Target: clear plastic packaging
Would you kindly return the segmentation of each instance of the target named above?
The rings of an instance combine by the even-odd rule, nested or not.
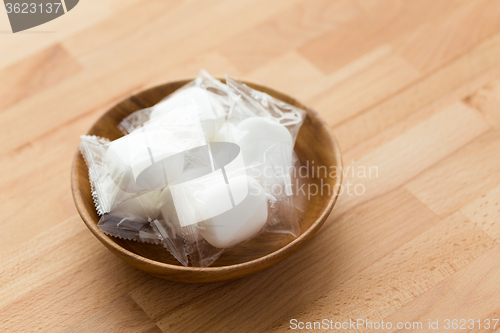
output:
[[[300,231],[296,217],[290,170],[296,158],[293,152],[294,142],[306,112],[254,90],[231,78],[226,78],[227,86],[202,71],[199,77],[153,107],[135,112],[121,122],[120,127],[127,135],[114,141],[83,135],[80,148],[88,164],[93,196],[98,213],[102,215],[98,225],[104,233],[121,238],[161,244],[184,265],[206,267],[213,263],[224,250],[252,238],[261,232],[289,233],[297,237]]]
[[[152,107],[136,111],[122,120],[118,127],[125,136],[140,127],[146,122],[152,118],[165,113],[174,108],[179,104],[183,104],[190,100],[212,112],[206,112],[201,116],[201,120],[207,131],[207,140],[211,138],[224,122],[232,102],[232,98],[229,94],[229,87],[218,80],[212,77],[205,71],[202,70],[197,78],[166,97],[156,105]]]

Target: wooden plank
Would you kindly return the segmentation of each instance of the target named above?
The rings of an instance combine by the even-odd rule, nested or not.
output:
[[[344,25],[356,19],[361,14],[362,10],[355,1],[347,0],[348,1],[338,0],[331,1],[325,0],[320,0],[314,2],[302,1],[296,5],[273,16],[263,22],[220,44],[217,48],[223,55],[243,73],[251,72],[266,64],[272,59],[279,57],[291,51],[305,43],[310,39],[326,32]]]
[[[500,176],[498,172],[500,165],[500,133],[493,131],[487,133],[460,150],[433,166],[404,186],[439,216],[445,216],[459,209],[466,204],[484,194],[490,189],[500,184]]]
[[[0,82],[0,112],[19,101],[32,95],[77,73],[82,69],[80,65],[60,44],[55,44],[19,62],[0,70],[0,75],[3,79]]]
[[[370,11],[365,12],[347,25],[339,29],[333,29],[316,38],[304,44],[299,48],[299,52],[312,62],[323,71],[328,74],[345,65],[351,61],[382,45],[393,42],[406,33],[412,32],[421,24],[434,19],[440,19],[447,14],[456,6],[460,6],[464,2],[458,1],[451,2],[447,1],[417,1],[404,4],[400,1],[382,1],[370,8]]]
[[[448,332],[457,332],[464,331],[463,327],[469,332],[493,332],[495,323],[492,319],[498,319],[498,313],[500,295],[497,288],[499,281],[499,270],[498,259],[500,255],[500,246],[497,245],[458,271],[448,279],[443,281],[385,319],[394,323],[399,322],[423,322],[423,331],[429,331],[429,318],[434,324],[437,320],[439,330],[444,330],[447,324],[446,319],[450,319]],[[457,327],[453,327],[453,319],[457,319]],[[466,325],[462,326],[461,319],[466,319]],[[496,321],[496,330],[497,332],[500,323]],[[398,330],[386,330],[386,332],[395,332]],[[474,326],[471,325],[470,319],[474,321]],[[482,327],[479,328],[478,319]]]
[[[430,105],[417,112],[416,112],[381,131],[369,139],[353,147],[346,147],[347,153],[355,160],[362,157],[367,151],[371,151],[390,141],[396,137],[402,134],[415,125],[447,108],[452,107],[458,100],[465,99],[471,94],[471,91],[476,91],[495,78],[500,74],[500,67],[497,68],[482,75],[469,82],[458,89],[434,102]],[[344,147],[344,137],[342,132],[335,131],[334,133],[342,146]],[[471,111],[475,112],[479,115],[484,118],[476,109],[471,107]],[[363,129],[357,129],[360,133]],[[468,107],[470,105],[464,102]]]
[[[13,249],[27,240],[69,218],[76,214],[74,203],[72,199],[70,187],[70,170],[74,154],[78,151],[79,135],[85,133],[102,111],[97,110],[50,133],[13,152],[3,155],[0,159],[0,172],[10,175],[0,179],[0,188],[9,189],[9,191],[0,191],[0,210],[2,214],[0,226],[4,232],[0,234],[0,252]],[[44,214],[40,214],[42,210]]]
[[[500,80],[496,79],[488,83],[483,87],[476,92],[471,95],[466,97],[464,102],[474,108],[481,112],[484,118],[493,126],[497,129],[500,129]]]
[[[338,206],[332,214],[338,216],[360,203],[364,202],[404,184],[406,182],[456,150],[487,131],[489,127],[485,121],[473,111],[460,102],[451,106],[418,123],[390,141],[373,150],[366,152],[364,156],[356,160],[347,153],[344,158],[345,177],[343,181],[344,193],[339,196]],[[371,166],[373,171],[371,177],[369,173]],[[359,177],[358,173],[364,171]]]
[[[382,61],[385,57],[389,57],[393,52],[393,46],[386,44],[377,48],[350,62],[346,65],[332,73],[328,75],[322,80],[312,83],[301,91],[297,93],[297,96],[306,101],[312,99],[316,96],[326,92],[342,82],[359,73],[367,70],[376,63]]]
[[[139,35],[149,34],[153,33],[154,28],[147,24],[157,21],[162,17],[163,18],[178,14],[181,9],[185,7],[189,8],[195,4],[183,6],[181,3],[154,1],[141,1],[134,3],[130,6],[117,10],[116,14],[83,30],[69,36],[64,40],[64,44],[85,66],[90,66],[88,59],[92,54],[98,55],[106,49],[110,49],[114,45],[120,45],[126,42],[128,43]],[[113,57],[109,60],[126,60],[123,58]],[[136,51],[141,52],[141,48],[136,48]],[[140,11],[142,15],[136,15]],[[204,6],[199,9],[205,9]],[[118,53],[109,53],[112,54],[120,54]],[[129,48],[133,45],[129,44]]]
[[[210,73],[213,77],[225,77],[226,74],[236,77],[240,77],[242,73],[235,67],[225,58],[216,51],[204,53],[200,56],[196,56],[168,70],[168,75],[171,79],[174,78],[193,78],[199,76],[200,69],[204,69]],[[152,85],[164,83],[166,78],[163,74],[161,78],[152,82]]]
[[[213,47],[244,31],[294,5],[299,0],[289,1],[254,1],[246,0],[237,2],[225,0],[220,0],[214,3],[204,1],[181,3],[175,2],[176,6],[160,1],[151,2],[145,9],[140,7],[130,8],[116,17],[110,22],[105,22],[70,38],[65,42],[65,46],[86,66],[106,64],[110,68],[125,66],[135,59],[144,61],[148,59],[150,54],[161,54],[164,61],[184,62],[187,56],[197,55],[203,50]],[[164,34],[162,39],[143,37],[157,33],[161,31],[176,31],[175,34]],[[145,16],[139,19],[133,19],[134,25],[130,28],[130,21],[127,17],[135,17],[138,10],[145,10]],[[103,57],[102,54],[127,54],[129,57]],[[102,35],[104,29],[106,34]],[[99,34],[99,38],[94,37]]]
[[[127,75],[111,76],[102,73],[83,71],[43,91],[17,103],[0,113],[0,123],[9,124],[0,134],[0,155],[25,145],[39,137],[56,129],[61,126],[98,109],[102,112],[114,102],[118,101],[131,92],[137,89],[137,82]],[[32,112],[46,105],[51,107],[44,107],[42,112]],[[101,87],[111,87],[105,90]],[[113,86],[112,82],[119,82]],[[115,79],[122,78],[120,82]]]
[[[447,65],[425,77],[378,105],[333,128],[335,132],[342,139],[344,150],[355,146],[412,114],[428,107],[438,100],[460,88],[476,78],[500,66],[500,58],[496,55],[500,54],[500,34],[497,34]]]
[[[309,88],[317,83],[325,80],[325,76],[307,60],[295,51],[291,51],[277,58],[266,65],[259,67],[259,69],[247,75],[248,79],[257,83],[262,83],[271,84],[279,90],[294,96],[299,96],[302,91]]]
[[[350,319],[369,319],[375,321],[380,321],[396,311],[402,308],[420,295],[454,274],[470,262],[482,255],[495,245],[494,241],[487,235],[476,227],[460,213],[456,213],[442,221],[432,228],[378,261],[362,272],[326,294],[313,305],[314,311],[309,311],[301,314],[298,320],[328,318],[334,321],[344,321]]]
[[[479,228],[485,232],[497,242],[500,242],[500,230],[498,227],[498,223],[500,220],[500,186],[498,186],[483,194],[477,199],[463,207],[460,211],[472,221]]]
[[[128,295],[124,295],[97,312],[74,325],[63,331],[68,333],[85,332],[128,332],[133,333],[137,332],[148,333],[155,333],[162,332],[156,325],[138,306]]]
[[[404,59],[424,73],[436,69],[444,65],[445,63],[462,54],[479,42],[500,30],[500,21],[497,19],[500,14],[500,1],[487,1],[473,1],[457,7],[454,11],[442,19],[426,23],[407,36],[395,43],[397,49]]]
[[[30,239],[17,249],[1,257],[2,279],[0,290],[0,327],[5,331],[17,331],[16,326],[24,329],[50,332],[63,330],[83,320],[106,306],[139,284],[145,283],[154,278],[129,266],[112,254],[92,236],[80,220],[79,215],[74,217],[50,229],[35,238]]]
[[[325,119],[330,126],[336,125],[348,119],[391,96],[420,77],[419,71],[417,71],[396,54],[390,53],[372,64],[368,67],[325,89],[319,94],[307,100],[309,105],[323,114]]]

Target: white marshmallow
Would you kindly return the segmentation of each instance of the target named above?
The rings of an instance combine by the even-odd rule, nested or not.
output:
[[[160,190],[152,190],[154,191],[149,191],[127,200],[119,205],[119,206],[111,210],[110,214],[113,216],[122,218],[131,217],[135,219],[139,218],[141,220],[138,222],[146,222],[150,219],[155,219],[159,215],[160,211]]]
[[[169,182],[179,177],[184,168],[184,157],[182,153],[190,149],[206,145],[206,141],[197,112],[197,106],[190,104],[148,121],[143,127],[109,144],[106,156],[106,161],[110,176],[121,189],[127,192],[134,192],[167,186]],[[167,163],[159,165],[165,158],[170,158]]]
[[[291,135],[287,128],[269,119],[258,117],[253,117],[244,120],[236,127],[240,132],[235,141],[240,147],[246,166],[255,165],[257,173],[256,179],[267,189],[271,188],[274,184],[278,184],[284,187],[283,190],[287,195],[291,195],[291,177],[289,173],[292,163],[293,140]],[[275,147],[280,154],[271,154],[266,157],[265,152],[269,149],[279,143],[279,147]],[[265,161],[265,157],[272,160]]]
[[[235,187],[248,187],[249,190],[244,200],[231,209],[221,214],[199,224],[201,235],[213,246],[219,248],[224,248],[231,247],[256,235],[266,223],[268,215],[266,196],[263,189],[257,181],[251,177],[247,176],[241,176],[233,179]]]
[[[260,117],[251,117],[241,122],[237,127],[241,132],[235,142],[240,146],[246,166],[250,166],[253,163],[260,163],[264,162],[264,154],[266,150],[280,142],[294,142],[291,135],[287,128],[271,120]]]
[[[162,192],[160,197],[160,201],[161,209],[160,207],[161,214],[164,220],[169,227],[174,231],[176,236],[185,238],[192,241],[198,241],[202,239],[200,233],[193,228],[185,228],[184,233],[181,227],[169,187],[166,187]]]
[[[154,106],[150,116],[151,119],[168,113],[178,108],[191,103],[198,107],[198,114],[207,139],[210,141],[217,133],[224,123],[226,113],[222,104],[213,93],[198,87],[189,87],[174,94]]]
[[[211,138],[211,142],[235,142],[237,137],[240,132],[237,127],[230,123],[226,122],[225,122],[219,130],[214,137]]]
[[[211,147],[212,151],[213,167],[208,168],[208,171],[200,166],[203,175],[195,177],[188,178],[184,181],[170,186],[172,196],[178,215],[181,227],[185,227],[211,218],[229,210],[234,206],[239,204],[247,195],[248,190],[246,182],[236,186],[232,179],[246,174],[244,163],[240,149],[233,150],[237,146],[231,143],[214,143]]]

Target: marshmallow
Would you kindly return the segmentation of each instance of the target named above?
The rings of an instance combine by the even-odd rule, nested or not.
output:
[[[222,126],[219,130],[214,137],[212,137],[210,141],[213,142],[235,142],[235,138],[237,137],[240,132],[237,127],[230,123],[226,122]]]
[[[261,185],[268,189],[277,184],[283,186],[284,191],[287,195],[291,195],[291,177],[289,173],[289,169],[292,165],[293,138],[286,127],[269,119],[258,117],[252,117],[244,120],[237,126],[237,130],[240,131],[235,140],[241,150],[245,164],[250,171],[250,166],[254,165],[257,171],[256,176],[252,171],[252,174]],[[280,154],[265,154],[268,149],[274,149]]]
[[[197,106],[197,111],[204,131],[207,139],[210,141],[217,133],[224,123],[226,113],[223,106],[216,98],[214,94],[204,89],[197,87],[190,87],[173,94],[153,107],[150,117],[151,119],[168,113],[181,107],[191,103]]]
[[[246,175],[245,168],[241,152],[238,146],[232,143],[222,142],[211,143],[210,148],[213,165],[206,173],[203,164],[185,174],[192,175],[199,174],[191,177],[182,177],[183,181],[170,185],[172,196],[181,226],[184,227],[209,219],[225,212],[241,202],[245,198],[248,191],[246,184],[234,185],[233,178]],[[204,174],[195,172],[199,170],[203,171]]]
[[[110,214],[115,217],[120,218],[132,218],[138,222],[146,222],[150,219],[155,219],[159,215],[160,211],[160,190],[152,190],[154,191],[149,191],[127,200],[115,208],[111,210]]]
[[[198,241],[202,239],[201,235],[193,228],[185,228],[184,233],[181,227],[169,187],[166,187],[162,192],[160,198],[161,206],[160,210],[164,221],[171,229],[173,234],[179,237],[183,237],[189,240]]]
[[[254,163],[263,163],[265,151],[279,142],[293,142],[292,137],[287,128],[271,120],[260,117],[251,117],[238,124],[237,129],[241,132],[236,139],[236,143],[240,146],[246,166],[249,166]]]
[[[246,174],[245,169],[252,165],[264,165],[264,152],[279,143],[289,143],[291,155],[292,136],[287,128],[266,118],[254,117],[243,120],[237,126],[224,122],[225,113],[222,105],[213,100],[210,92],[193,86],[181,91],[153,107],[150,120],[142,127],[128,135],[109,144],[106,157],[110,176],[121,190],[132,193],[157,188],[163,188],[161,195],[153,191],[150,197],[145,196],[126,202],[126,210],[135,215],[144,216],[155,218],[155,214],[161,216],[174,235],[180,235],[191,241],[199,241],[201,236],[216,248],[231,247],[256,235],[267,221],[268,213],[266,194],[259,181],[264,184],[267,179],[262,175],[255,179]],[[201,164],[210,147],[212,157]],[[287,167],[288,155],[280,163]],[[212,142],[208,147],[207,140]]]
[[[235,188],[249,188],[246,196],[241,202],[231,209],[219,215],[200,223],[200,233],[212,246],[219,248],[227,248],[249,239],[256,235],[266,223],[268,215],[266,196],[262,187],[256,180],[248,176],[240,176],[232,179]]]
[[[207,144],[197,111],[197,107],[192,104],[187,104],[168,113],[148,121],[144,126],[121,138],[110,143],[106,155],[106,161],[110,176],[123,191],[132,193],[155,188],[162,188],[179,178],[184,169],[184,163],[185,159],[184,152]]]

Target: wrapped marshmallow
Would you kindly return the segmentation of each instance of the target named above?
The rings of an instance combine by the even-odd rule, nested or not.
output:
[[[298,237],[299,227],[295,218],[290,171],[294,158],[293,145],[305,115],[304,111],[248,87],[228,77],[225,85],[202,71],[199,77],[153,106],[135,112],[123,120],[119,127],[126,135],[114,141],[83,135],[80,147],[87,163],[96,208],[101,217],[98,226],[106,234],[125,239],[161,244],[183,265],[210,266],[224,250],[251,239],[261,232],[288,233]],[[276,185],[284,190],[277,193],[272,190]]]
[[[189,87],[174,95],[170,98],[163,101],[153,107],[150,115],[150,119],[164,115],[169,113],[176,109],[185,107],[189,105],[196,105],[199,119],[205,133],[207,140],[211,140],[219,130],[224,123],[226,114],[223,105],[217,101],[216,96],[209,91],[196,87]]]
[[[158,216],[160,212],[160,189],[154,191],[146,192],[126,201],[115,208],[110,212],[103,215],[98,224],[99,228],[108,235],[124,239],[160,244],[160,241],[150,224],[148,216]]]
[[[268,212],[266,196],[263,188],[256,180],[249,176],[239,176],[232,179],[232,185],[235,191],[241,192],[241,200],[230,209],[200,223],[201,236],[216,248],[227,248],[249,239],[256,235],[262,228],[267,220]],[[212,194],[217,195],[216,190]]]
[[[165,98],[154,106],[141,110],[135,112],[122,120],[118,127],[125,135],[129,134],[141,126],[149,120],[160,115],[167,113],[181,105],[192,103],[198,106],[200,120],[208,141],[212,141],[213,137],[225,123],[229,109],[233,103],[234,93],[231,97],[230,89],[224,84],[210,76],[206,71],[201,70],[199,77]]]

